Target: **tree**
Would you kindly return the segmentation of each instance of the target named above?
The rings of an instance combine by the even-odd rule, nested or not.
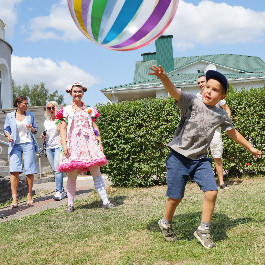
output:
[[[57,90],[56,89],[53,93],[48,96],[48,101],[55,101],[60,105],[62,105],[64,101],[64,97],[63,95],[59,95]]]
[[[48,89],[45,88],[45,84],[42,82],[39,84],[35,84],[30,88],[28,84],[24,84],[22,89],[21,85],[16,85],[14,80],[12,80],[13,92],[13,102],[19,96],[24,96],[28,97],[30,106],[46,106],[47,101],[56,101],[59,105],[63,104],[64,100],[64,96],[59,94],[57,90],[50,94]]]
[[[17,97],[20,96],[24,96],[28,97],[29,93],[30,95],[30,90],[28,85],[26,84],[25,84],[22,89],[21,86],[15,84],[14,80],[12,80],[13,94],[13,103]]]
[[[48,89],[45,88],[44,83],[41,82],[39,85],[34,84],[31,89],[29,96],[30,105],[33,106],[46,106],[46,102],[48,98],[49,93]]]

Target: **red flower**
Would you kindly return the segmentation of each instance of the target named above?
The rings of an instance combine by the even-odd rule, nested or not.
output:
[[[56,114],[55,118],[58,119],[63,119],[63,106]]]

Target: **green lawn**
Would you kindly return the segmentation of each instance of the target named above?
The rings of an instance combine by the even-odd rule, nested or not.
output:
[[[212,222],[212,235],[217,247],[210,250],[204,249],[192,235],[200,223],[203,194],[195,184],[191,183],[187,185],[185,197],[177,209],[173,221],[173,225],[179,240],[173,243],[164,240],[157,224],[158,220],[163,216],[166,199],[165,195],[166,187],[140,188],[131,189],[119,188],[109,188],[110,199],[118,206],[113,210],[105,210],[100,207],[101,203],[95,191],[87,199],[76,201],[76,211],[71,214],[64,213],[65,207],[46,211],[26,218],[0,224],[0,264],[155,264],[264,264],[265,258],[265,231],[264,224],[265,216],[264,205],[265,199],[264,195],[265,185],[264,179],[260,178],[243,181],[237,185],[231,185],[230,189],[219,192],[215,211]]]

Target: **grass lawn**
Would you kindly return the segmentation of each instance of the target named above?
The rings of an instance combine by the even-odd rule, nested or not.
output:
[[[76,211],[71,214],[64,213],[65,207],[44,211],[26,218],[0,224],[0,264],[155,264],[265,264],[265,228],[264,224],[265,216],[265,199],[264,195],[265,185],[264,178],[245,180],[237,185],[231,185],[229,190],[223,190],[219,191],[214,215],[212,221],[212,236],[217,248],[209,250],[203,248],[194,237],[193,234],[200,222],[203,194],[195,183],[189,183],[186,188],[185,197],[177,209],[173,221],[173,227],[179,239],[173,243],[164,240],[157,224],[158,220],[163,217],[166,197],[165,196],[166,186],[149,188],[136,188],[132,189],[120,188],[109,188],[109,198],[118,206],[113,210],[105,210],[101,208],[101,203],[97,194],[93,192],[87,199],[76,201]]]

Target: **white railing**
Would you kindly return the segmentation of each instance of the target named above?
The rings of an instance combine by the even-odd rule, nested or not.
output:
[[[3,150],[3,147],[1,145],[6,146],[8,146],[9,145],[7,141],[0,140],[0,154],[2,154]],[[3,131],[2,127],[1,129],[0,127],[0,135],[5,136],[3,132],[2,134]]]

